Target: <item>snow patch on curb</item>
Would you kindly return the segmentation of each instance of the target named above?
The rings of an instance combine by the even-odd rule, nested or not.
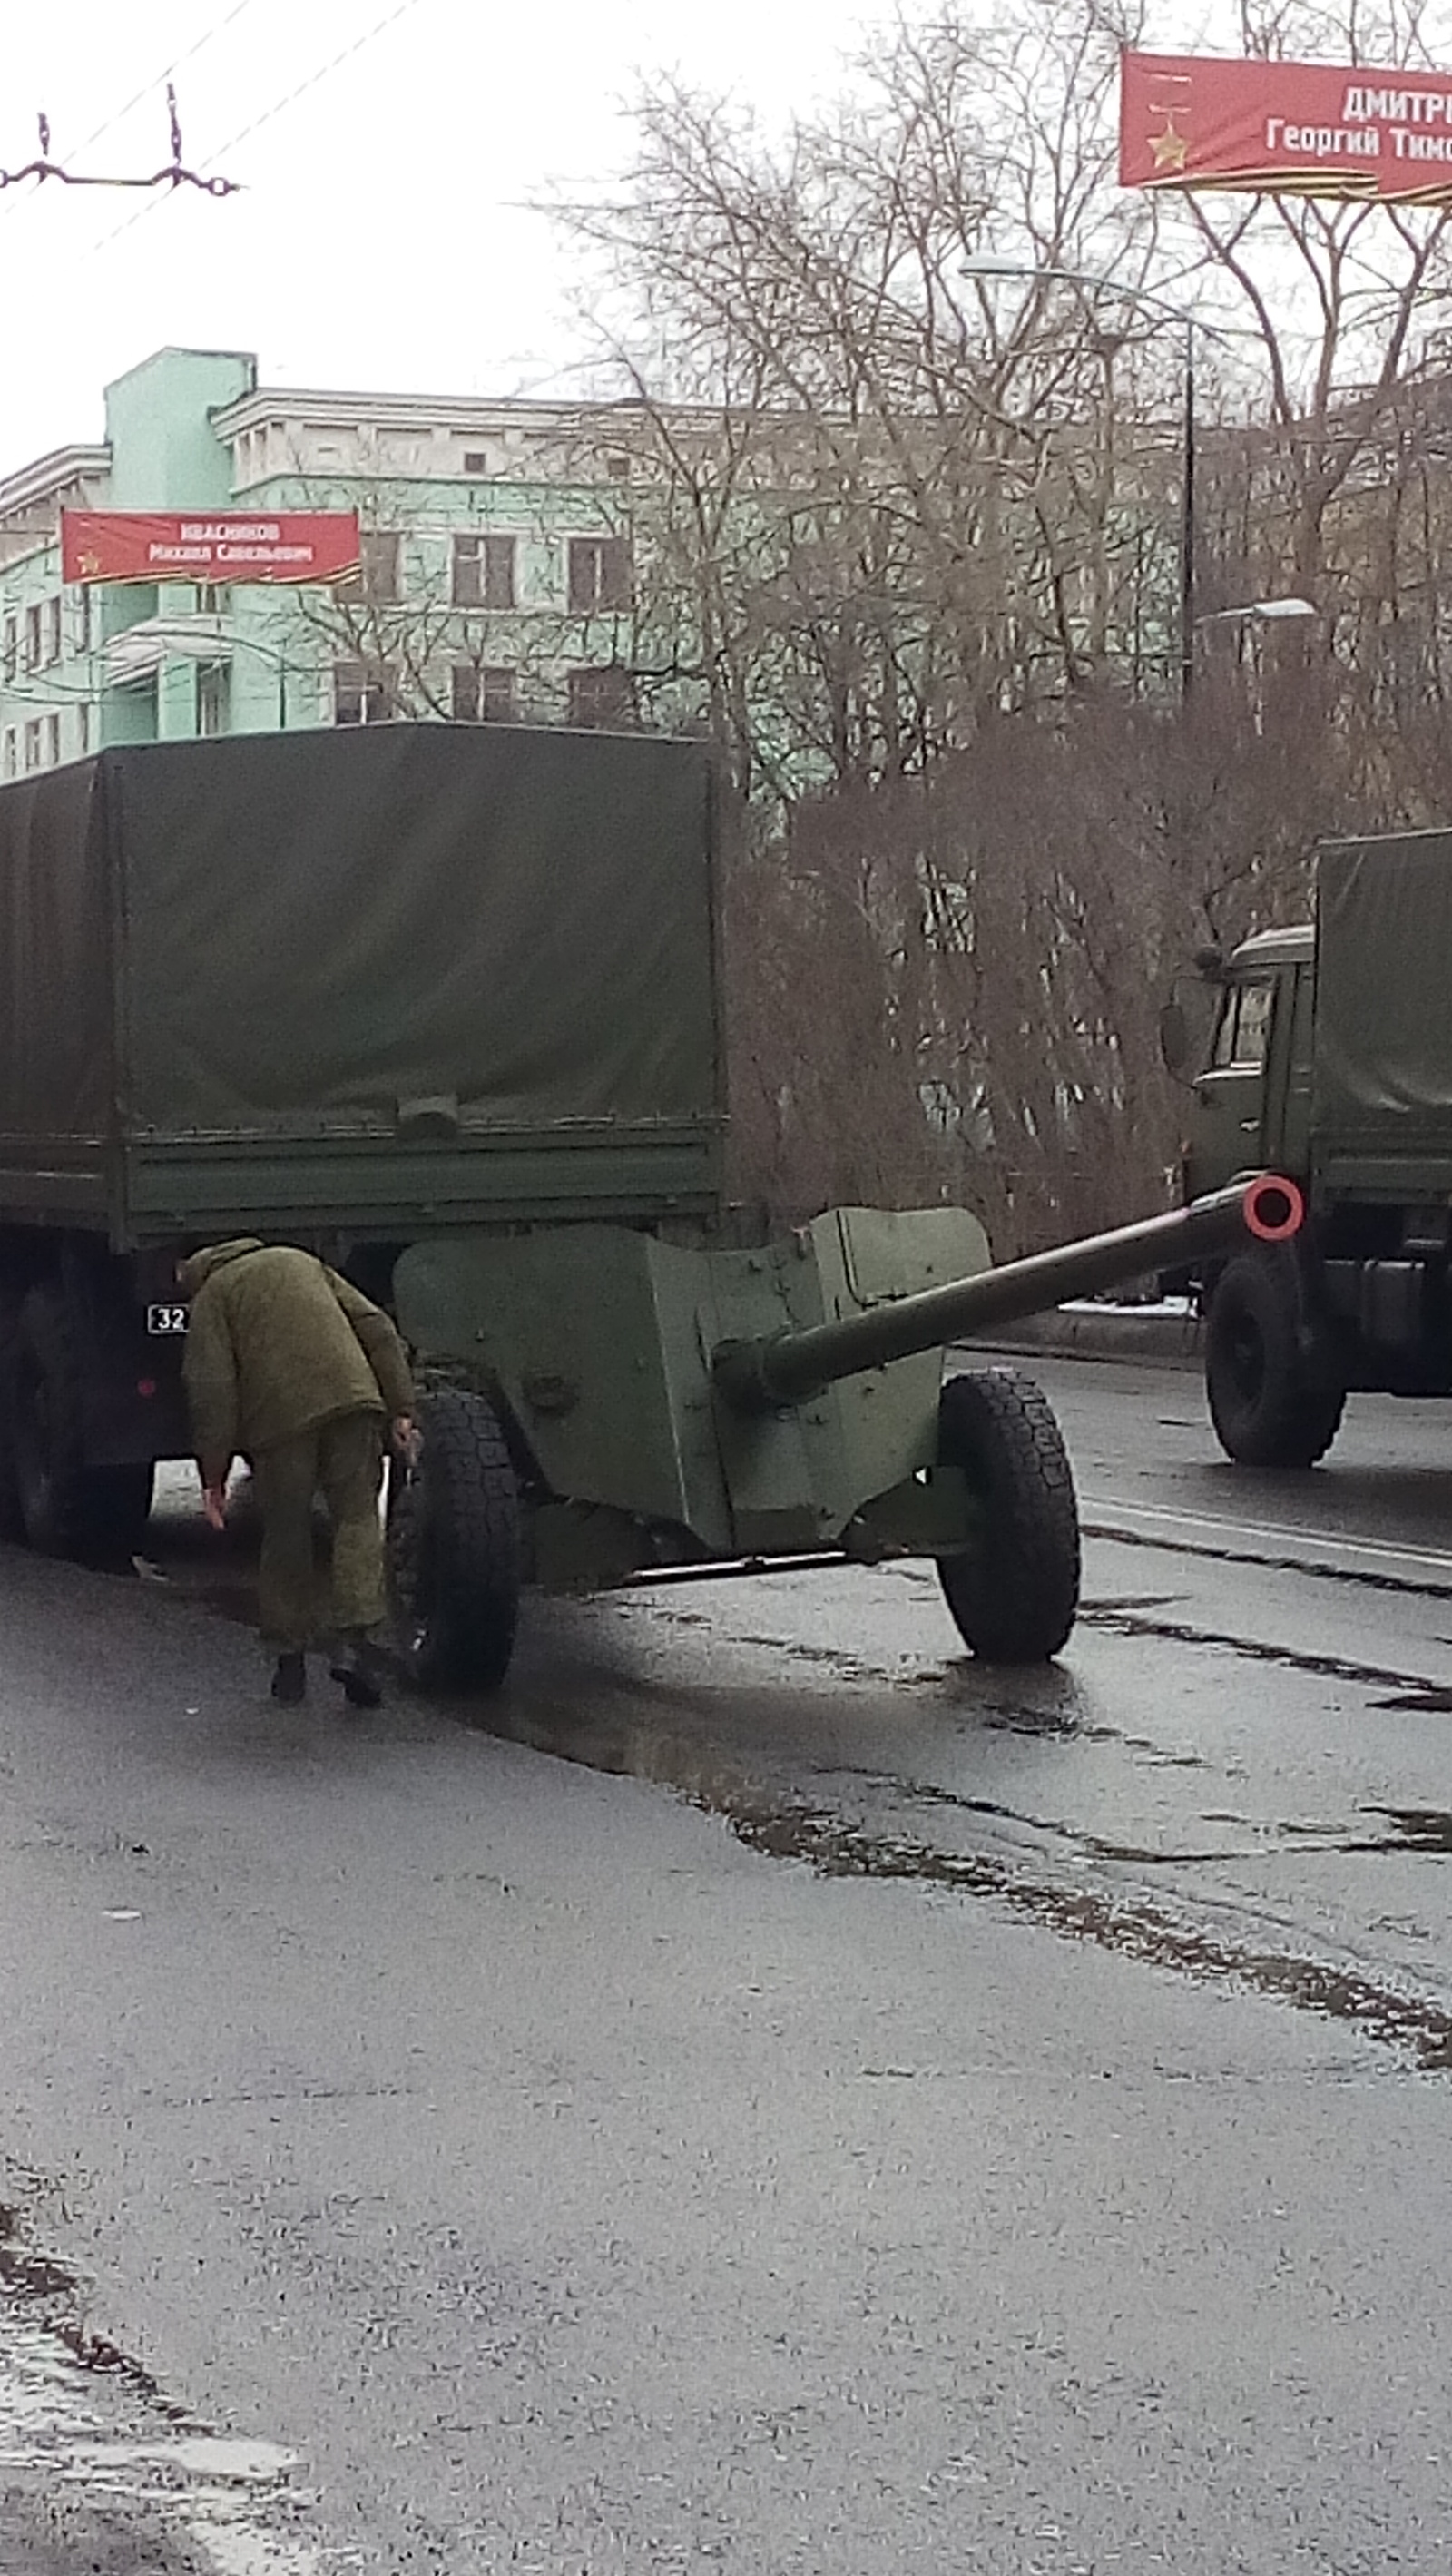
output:
[[[318,2576],[346,2554],[322,2548],[299,2528],[311,2498],[291,2483],[299,2455],[273,2443],[216,2436],[194,2425],[160,2430],[149,2424],[116,2422],[123,2411],[136,2418],[144,2404],[122,2374],[89,2372],[61,2334],[0,2304],[0,2482],[10,2494],[30,2487],[37,2495],[97,2511],[131,2513],[210,2564],[220,2576]]]

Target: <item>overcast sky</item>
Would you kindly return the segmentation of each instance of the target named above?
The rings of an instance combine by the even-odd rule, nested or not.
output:
[[[667,68],[781,114],[835,89],[840,51],[877,12],[816,0],[474,0],[62,0],[7,0],[0,96],[0,168],[15,169],[36,153],[35,110],[49,113],[52,157],[71,168],[114,174],[151,171],[169,159],[163,86],[173,64],[188,162],[245,183],[245,194],[218,202],[182,190],[164,199],[48,184],[0,191],[0,250],[8,316],[0,397],[0,473],[54,446],[101,435],[103,383],[165,343],[253,350],[266,381],[354,388],[502,393],[565,390],[578,345],[566,316],[568,280],[548,224],[526,206],[552,183],[589,179],[619,165],[627,140],[621,111],[641,70]]]

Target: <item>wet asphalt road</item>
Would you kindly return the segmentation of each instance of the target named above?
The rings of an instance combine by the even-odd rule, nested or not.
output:
[[[158,1583],[5,1559],[0,1768],[0,2576],[322,2576],[322,2572],[915,2571],[1367,2571],[1448,2563],[1452,2053],[1452,1409],[1364,1401],[1320,1474],[1250,1482],[1218,1463],[1187,1372],[1041,1364],[1071,1442],[1089,1540],[1085,1615],[1062,1665],[1040,1676],[982,1674],[961,1657],[932,1580],[917,1569],[720,1583],[534,1614],[513,1684],[483,1730],[416,1703],[345,1721],[324,1691],[297,1714],[268,1703],[227,1572],[188,1513],[157,1526]]]

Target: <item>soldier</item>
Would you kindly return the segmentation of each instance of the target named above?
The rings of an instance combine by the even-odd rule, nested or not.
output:
[[[315,1494],[322,1493],[333,1529],[330,1635],[338,1641],[332,1673],[353,1706],[380,1705],[382,1659],[372,1635],[385,1616],[383,1552],[378,1505],[386,1426],[401,1448],[410,1436],[413,1393],[405,1351],[391,1320],[341,1276],[302,1249],[240,1238],[199,1250],[178,1265],[178,1283],[191,1304],[184,1373],[207,1519],[219,1531],[225,1526],[226,1479],[236,1453],[250,1460],[262,1523],[259,1606],[262,1635],[277,1656],[271,1695],[292,1704],[306,1696],[306,1651],[316,1641],[311,1514]]]

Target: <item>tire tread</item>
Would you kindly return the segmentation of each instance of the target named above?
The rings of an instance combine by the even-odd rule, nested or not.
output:
[[[949,1378],[940,1402],[939,1460],[964,1468],[987,1510],[983,1542],[961,1556],[939,1559],[939,1574],[950,1612],[970,1649],[984,1660],[1009,1664],[1046,1661],[1059,1652],[1072,1630],[1078,1604],[1081,1552],[1073,1472],[1050,1403],[1035,1382],[1013,1369],[993,1368]]]

